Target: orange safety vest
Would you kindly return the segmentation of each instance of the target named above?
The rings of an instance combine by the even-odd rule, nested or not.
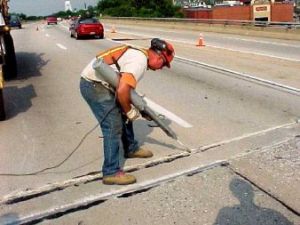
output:
[[[103,58],[104,62],[109,65],[115,64],[118,69],[119,70],[120,70],[119,66],[117,62],[122,55],[129,49],[135,49],[140,51],[144,53],[148,60],[148,53],[146,49],[138,48],[127,45],[121,45],[107,50],[102,52],[99,52],[96,56],[96,58]]]

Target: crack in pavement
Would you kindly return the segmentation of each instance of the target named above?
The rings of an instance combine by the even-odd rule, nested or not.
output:
[[[196,167],[157,178],[158,179],[149,180],[124,187],[114,191],[103,193],[98,194],[84,198],[82,198],[74,202],[67,204],[53,207],[53,208],[31,214],[21,217],[16,221],[14,221],[14,224],[35,224],[40,222],[46,219],[56,218],[66,214],[88,208],[92,206],[98,205],[114,197],[124,198],[125,197],[130,197],[136,194],[150,190],[155,187],[159,186],[164,183],[171,181],[179,177],[184,176],[189,176],[209,170],[213,169],[220,166],[226,166],[227,162],[223,160],[217,161],[207,165]],[[9,223],[4,225],[10,225]]]
[[[91,182],[102,179],[102,173],[98,173],[89,175],[85,175],[60,182],[57,182],[33,189],[28,189],[20,191],[3,196],[0,200],[0,205],[7,204],[12,204],[31,199],[40,196],[48,194],[52,192],[64,190],[64,189],[74,185],[78,185],[81,183],[86,183]],[[230,139],[224,140],[220,142],[200,147],[195,149],[190,153],[186,152],[182,152],[173,154],[160,158],[140,164],[135,165],[126,167],[124,169],[125,172],[131,172],[139,170],[144,168],[148,168],[153,167],[157,165],[171,162],[175,160],[190,156],[194,154],[200,153],[234,142],[251,137],[259,135],[282,128],[286,128],[297,123],[293,122],[291,123],[285,124],[267,129],[260,131],[244,135]]]

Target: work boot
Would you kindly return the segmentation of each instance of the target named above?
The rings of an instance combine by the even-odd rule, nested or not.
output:
[[[116,184],[117,185],[125,185],[132,184],[136,182],[136,178],[132,175],[127,174],[121,170],[116,173],[117,174],[106,176],[104,176],[102,182],[104,183],[102,184],[112,185]]]
[[[131,152],[126,154],[125,157],[128,158],[149,158],[153,156],[153,153],[149,150],[141,148],[140,147],[137,151]]]

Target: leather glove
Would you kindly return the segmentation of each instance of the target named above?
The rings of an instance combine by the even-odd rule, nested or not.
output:
[[[131,107],[130,111],[127,112],[126,115],[129,120],[132,121],[136,120],[140,115],[139,111],[134,107]]]

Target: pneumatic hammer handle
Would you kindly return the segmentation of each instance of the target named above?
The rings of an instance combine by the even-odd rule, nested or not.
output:
[[[133,89],[132,88],[130,95],[131,93],[131,100],[133,105],[140,111],[142,111],[148,115],[165,133],[170,137],[176,140],[177,140],[177,135],[163,122],[147,104],[143,99],[143,97],[137,94],[137,92]],[[104,62],[102,58],[97,58],[93,64],[93,69],[94,69],[96,73],[94,74],[101,80],[103,80],[107,82],[114,88],[118,87],[119,79],[119,75],[108,65]]]

